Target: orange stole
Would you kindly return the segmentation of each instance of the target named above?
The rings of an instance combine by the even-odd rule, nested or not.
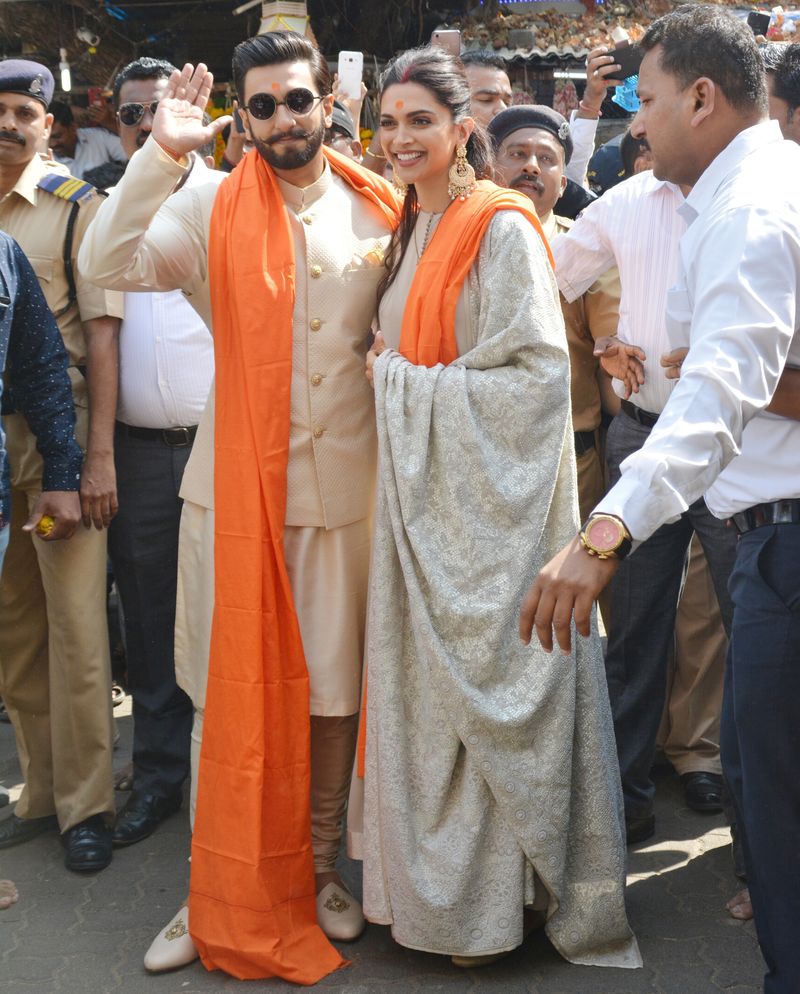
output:
[[[401,330],[400,353],[412,363],[431,367],[439,363],[449,364],[458,357],[455,333],[455,322],[457,303],[464,282],[477,257],[483,237],[495,213],[501,210],[517,210],[529,220],[541,238],[547,250],[551,265],[554,261],[541,225],[530,200],[518,192],[499,187],[488,181],[479,181],[473,194],[464,201],[455,201],[447,208],[419,262],[406,302]]]
[[[499,187],[489,181],[479,181],[473,194],[464,201],[455,201],[447,208],[418,264],[404,309],[399,352],[412,363],[431,367],[440,363],[447,365],[458,358],[455,330],[456,308],[463,283],[477,258],[484,235],[495,213],[501,210],[517,210],[528,219],[543,241],[550,263],[554,268],[554,259],[537,215],[527,197],[514,191]],[[357,775],[363,779],[365,771],[366,740],[367,674],[365,671],[357,752]]]
[[[193,841],[190,895],[190,930],[207,970],[218,968],[242,980],[276,976],[310,985],[346,963],[317,925],[310,823],[310,731],[308,675],[283,550],[289,442],[295,266],[293,241],[285,206],[274,174],[254,151],[219,188],[213,209],[208,249],[216,364],[215,511],[215,597],[206,710]],[[389,184],[328,148],[324,151],[332,168],[396,225],[400,205]]]

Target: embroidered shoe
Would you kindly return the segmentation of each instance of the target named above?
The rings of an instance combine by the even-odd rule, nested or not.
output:
[[[352,941],[358,938],[364,930],[366,924],[360,904],[345,888],[331,881],[317,896],[317,916],[320,927],[329,939],[341,941]]]
[[[162,972],[179,968],[189,964],[198,958],[199,954],[189,934],[189,914],[188,907],[183,906],[155,938],[144,957],[144,967],[151,972]]]

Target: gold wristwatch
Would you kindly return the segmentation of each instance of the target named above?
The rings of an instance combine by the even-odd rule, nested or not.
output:
[[[623,521],[615,516],[602,513],[597,513],[590,516],[580,530],[579,535],[582,545],[589,555],[596,556],[601,559],[616,558],[622,560],[630,553],[632,545],[632,538]]]

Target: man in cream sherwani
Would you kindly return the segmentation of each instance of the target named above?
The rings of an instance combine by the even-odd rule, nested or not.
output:
[[[330,169],[319,147],[333,107],[326,64],[308,42],[289,31],[247,41],[247,92],[279,97],[270,120],[244,112],[249,136],[278,179],[294,242],[297,280],[293,319],[293,354],[285,554],[309,672],[311,716],[311,791],[312,833],[319,924],[330,938],[354,939],[364,927],[361,910],[335,872],[357,735],[376,448],[372,392],[363,375],[368,330],[374,317],[377,287],[390,234],[388,223]],[[177,126],[167,100],[156,115],[151,137],[131,161],[125,176],[99,212],[79,258],[82,269],[100,285],[126,290],[181,290],[211,327],[207,262],[208,232],[217,184],[195,186],[168,197],[185,169],[185,156],[165,139]],[[175,659],[179,682],[191,694],[196,708],[195,745],[200,745],[213,599],[213,390],[183,479]],[[160,952],[146,964],[152,969],[172,968],[193,956],[188,930],[178,943],[160,943]],[[300,87],[319,95],[307,115],[291,111],[284,100]],[[226,123],[221,118],[208,128],[197,127],[197,146]],[[180,80],[174,80],[172,93],[180,97]],[[265,334],[271,317],[264,314]]]

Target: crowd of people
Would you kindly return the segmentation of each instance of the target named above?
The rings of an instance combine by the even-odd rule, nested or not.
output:
[[[625,905],[626,846],[655,836],[653,763],[660,751],[680,775],[688,807],[727,814],[734,840],[732,869],[748,885],[728,905],[734,917],[753,917],[766,965],[765,994],[797,992],[800,796],[793,760],[800,748],[800,479],[791,453],[800,440],[800,149],[800,44],[758,44],[750,29],[719,6],[685,5],[653,22],[640,42],[639,107],[621,141],[614,183],[598,199],[588,179],[601,109],[619,66],[606,46],[588,53],[586,89],[570,120],[544,104],[511,105],[511,81],[497,56],[425,46],[396,55],[379,79],[379,129],[362,145],[360,100],[345,95],[311,40],[284,30],[244,40],[233,53],[234,116],[208,117],[213,78],[204,66],[140,57],[119,72],[112,93],[118,131],[77,127],[46,66],[20,59],[0,63],[0,368],[5,370],[0,448],[0,697],[15,734],[25,784],[13,813],[0,822],[0,851],[46,833],[61,834],[68,870],[96,873],[180,809],[187,784],[192,835],[190,891],[144,955],[153,973],[196,961],[243,979],[275,976],[310,985],[346,963],[335,943],[357,940],[368,922],[390,925],[395,942],[473,967],[495,963],[540,927],[567,962],[634,969],[643,963]],[[107,603],[109,562],[121,605],[134,737],[129,797],[116,813]],[[363,905],[336,870],[346,828],[348,856],[363,862]],[[0,909],[19,899],[13,883],[0,880]],[[226,154],[215,169],[214,141],[225,130]]]

